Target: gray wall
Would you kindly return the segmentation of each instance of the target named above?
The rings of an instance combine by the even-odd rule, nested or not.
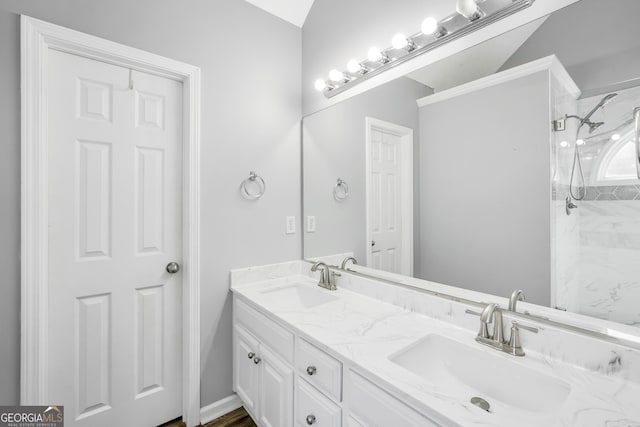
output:
[[[530,76],[460,96],[420,108],[421,208],[420,238],[422,259],[416,264],[420,278],[496,295],[507,296],[516,288],[524,289],[528,302],[549,306],[550,258],[550,166],[548,117],[550,105],[548,72],[541,72]]]
[[[416,100],[432,93],[431,89],[413,80],[403,77],[304,118],[303,125],[303,155],[304,215],[316,215],[317,232],[304,234],[304,254],[305,258],[352,252],[362,264],[366,259],[366,241],[365,152],[365,117],[371,117],[414,129],[414,171],[418,170],[419,153],[418,134],[418,111]],[[344,179],[350,187],[350,196],[340,203],[334,200],[332,190],[338,177]],[[418,231],[419,205],[416,198],[414,205],[416,224],[414,230]],[[414,193],[419,195],[419,179],[415,172]],[[415,258],[419,255],[416,245]]]
[[[613,1],[591,0],[583,0],[556,12],[549,17],[540,27],[503,66],[503,70],[529,62],[555,53],[582,91],[589,92],[621,82],[640,78],[640,30],[637,25],[640,15],[640,2],[636,0],[617,0]]]
[[[143,0],[4,0],[0,5],[0,126],[3,135],[0,161],[0,262],[0,404],[16,404],[19,399],[20,290],[19,277],[20,179],[19,14],[25,14],[195,65],[202,69],[202,326],[202,406],[230,395],[232,391],[231,328],[231,307],[228,289],[228,270],[234,268],[297,259],[301,254],[300,235],[285,236],[285,215],[300,215],[299,122],[300,118],[301,30],[240,0],[192,0],[188,2]],[[269,184],[267,194],[257,202],[246,202],[238,193],[239,184],[251,170],[259,172]]]

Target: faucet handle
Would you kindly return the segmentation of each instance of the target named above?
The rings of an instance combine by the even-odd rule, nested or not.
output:
[[[520,329],[523,329],[534,333],[538,333],[539,329],[537,328],[524,325],[520,324],[517,320],[513,320],[512,323],[512,327],[515,326]]]

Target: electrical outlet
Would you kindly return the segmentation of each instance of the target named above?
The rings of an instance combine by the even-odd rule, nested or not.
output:
[[[296,232],[296,220],[295,216],[287,216],[286,219],[286,234],[295,234]]]
[[[314,233],[316,230],[316,217],[314,216],[307,216],[307,230],[305,230],[309,233]]]

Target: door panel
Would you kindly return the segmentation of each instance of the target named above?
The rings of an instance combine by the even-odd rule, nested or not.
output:
[[[236,326],[236,334],[234,354],[235,359],[234,364],[234,387],[236,392],[241,399],[248,412],[254,416],[256,415],[258,409],[256,403],[258,396],[259,367],[254,362],[253,358],[247,357],[252,353],[257,356],[259,349],[258,341],[251,336],[245,329],[240,326]]]
[[[262,374],[260,392],[260,424],[265,427],[292,427],[293,421],[293,387],[294,373],[293,369],[281,362],[275,354],[268,350],[265,346],[261,346],[260,352],[262,359]]]
[[[371,154],[370,175],[370,200],[369,204],[370,234],[372,239],[371,252],[372,267],[386,271],[397,273],[402,273],[402,238],[401,221],[402,203],[400,195],[401,175],[401,137],[373,128],[370,133],[370,150]]]
[[[50,51],[48,109],[49,125],[49,260],[50,312],[49,398],[65,406],[68,426],[156,425],[180,416],[182,411],[182,308],[182,274],[168,274],[164,268],[171,261],[181,262],[182,230],[182,83],[138,72],[132,72],[134,88],[129,90],[129,69],[57,51]]]

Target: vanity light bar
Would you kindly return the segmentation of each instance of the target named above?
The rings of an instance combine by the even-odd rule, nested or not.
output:
[[[322,91],[328,99],[347,90],[356,85],[414,58],[456,39],[460,38],[531,6],[535,0],[486,0],[478,3],[476,13],[470,14],[468,18],[463,16],[462,12],[454,13],[437,23],[437,29],[431,34],[419,32],[407,38],[405,47],[400,49],[392,47],[379,51],[374,59],[370,50],[369,59],[359,63],[361,68],[355,72],[355,64],[349,64],[350,70],[340,73],[346,78],[336,81],[330,78],[337,76],[337,70],[333,70],[329,80],[325,81],[320,80],[316,81],[316,88]],[[458,3],[473,3],[475,0],[458,0]],[[396,47],[400,46],[399,35],[395,35]]]

